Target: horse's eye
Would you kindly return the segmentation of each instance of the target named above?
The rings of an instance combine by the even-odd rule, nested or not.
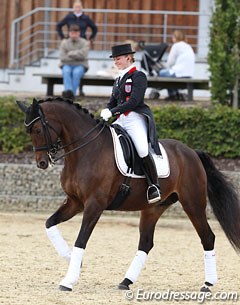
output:
[[[40,134],[41,132],[41,128],[37,128],[32,131],[36,134]]]

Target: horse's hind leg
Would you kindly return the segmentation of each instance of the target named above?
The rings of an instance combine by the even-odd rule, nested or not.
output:
[[[134,283],[138,278],[147,258],[148,254],[153,247],[153,240],[155,228],[157,222],[159,218],[162,214],[169,206],[156,206],[152,208],[147,210],[141,211],[140,226],[139,224],[140,238],[139,243],[138,250],[130,266],[125,275],[124,280],[117,287],[122,290],[129,290],[129,285]]]
[[[187,214],[192,223],[196,230],[201,240],[203,246],[204,252],[205,278],[205,282],[200,291],[209,291],[209,287],[214,285],[217,281],[216,262],[214,246],[215,240],[215,236],[210,227],[208,223],[205,210],[206,210],[206,197],[203,191],[203,194],[199,195],[198,204],[192,205],[194,204],[186,204],[186,202],[191,202],[196,201],[196,196],[192,196],[192,200],[189,200],[189,196],[191,192],[190,190],[187,196],[188,200],[181,201],[184,210]]]
[[[48,218],[45,225],[46,225],[46,231],[49,238],[57,252],[60,256],[64,258],[68,261],[70,261],[71,253],[71,251],[67,243],[63,238],[60,232],[57,227],[57,224],[68,220],[74,216],[81,211],[81,208],[78,202],[74,201],[68,197],[67,199],[53,215]]]

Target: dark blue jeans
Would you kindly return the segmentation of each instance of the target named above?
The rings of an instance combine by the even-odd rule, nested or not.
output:
[[[72,65],[64,65],[62,69],[63,78],[64,84],[64,90],[71,90],[76,97],[78,87],[80,86],[81,79],[83,76],[85,72],[85,67],[81,65],[76,66]]]

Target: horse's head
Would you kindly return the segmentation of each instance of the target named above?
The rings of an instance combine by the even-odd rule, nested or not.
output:
[[[46,169],[52,161],[52,156],[56,155],[59,145],[59,137],[61,130],[60,124],[53,120],[52,116],[47,113],[44,113],[43,108],[36,99],[33,99],[33,103],[28,107],[21,101],[16,101],[19,107],[26,115],[24,124],[27,130],[30,134],[33,146],[33,150],[35,151],[37,166],[42,169]]]

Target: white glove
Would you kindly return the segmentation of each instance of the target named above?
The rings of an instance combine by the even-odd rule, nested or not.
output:
[[[110,117],[111,119],[112,115],[111,111],[107,108],[106,108],[102,110],[100,116],[101,118],[102,116],[103,120],[108,121]]]

